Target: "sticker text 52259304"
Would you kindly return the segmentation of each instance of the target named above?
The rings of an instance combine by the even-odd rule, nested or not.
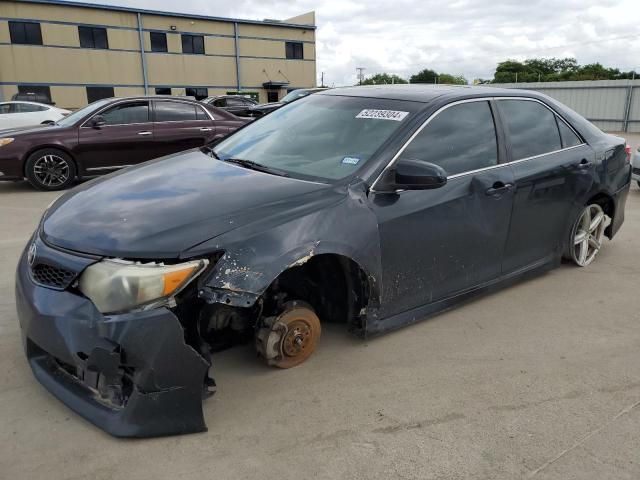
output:
[[[409,112],[389,110],[371,109],[363,109],[355,118],[379,119],[386,120],[401,121],[407,116]]]

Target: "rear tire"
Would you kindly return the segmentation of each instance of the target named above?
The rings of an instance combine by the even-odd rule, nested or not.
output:
[[[606,215],[603,209],[599,204],[593,203],[584,207],[571,229],[564,257],[580,267],[585,267],[592,263],[602,247],[602,243],[604,238],[604,232],[607,224]]]
[[[66,189],[74,182],[76,175],[76,167],[72,158],[66,153],[57,149],[49,148],[36,151],[29,156],[25,165],[25,175],[31,185],[38,190],[47,191],[53,191]]]

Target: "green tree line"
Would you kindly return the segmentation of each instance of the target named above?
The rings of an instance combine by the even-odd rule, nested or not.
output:
[[[499,83],[569,81],[578,80],[612,80],[637,78],[638,74],[634,70],[628,71],[622,71],[617,68],[606,67],[599,63],[580,65],[575,58],[532,58],[522,62],[515,60],[507,60],[498,64],[492,79],[476,79],[473,83]],[[377,73],[365,79],[361,84],[365,85],[384,84],[428,83],[435,84],[469,84],[468,80],[464,76],[438,72],[427,68],[413,75],[407,80],[395,74]]]

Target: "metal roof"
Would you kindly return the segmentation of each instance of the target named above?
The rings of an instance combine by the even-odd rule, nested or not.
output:
[[[294,24],[271,20],[251,20],[192,14],[152,10],[129,7],[88,3],[63,0],[15,0],[22,3],[42,4],[94,9],[155,15],[185,18],[212,21],[231,22],[243,24],[249,24],[267,26],[272,26],[316,30],[316,25]]]

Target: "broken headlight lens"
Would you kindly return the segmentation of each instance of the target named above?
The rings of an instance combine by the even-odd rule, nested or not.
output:
[[[142,264],[118,260],[104,260],[87,267],[79,279],[79,290],[90,299],[101,313],[113,313],[126,311],[139,307],[151,307],[159,305],[179,292],[191,281],[206,268],[208,261],[203,259],[172,265],[168,265],[153,263]]]

